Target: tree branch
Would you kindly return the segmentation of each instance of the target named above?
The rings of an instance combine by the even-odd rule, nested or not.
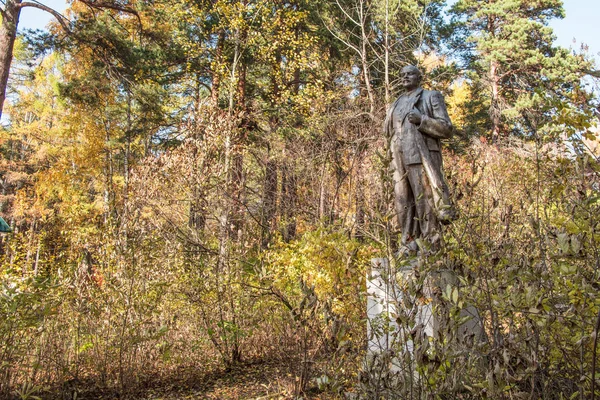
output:
[[[136,10],[130,7],[123,6],[113,3],[100,1],[88,0],[78,0],[91,8],[100,9],[110,9],[137,15],[138,13]]]
[[[597,358],[598,340],[598,336],[600,329],[600,309],[596,321],[594,333],[594,340],[592,352],[592,361],[591,380],[592,378],[591,387],[591,400],[595,400],[595,396],[596,388],[595,390],[596,378],[596,368]],[[599,70],[595,72],[600,72]]]
[[[0,16],[4,19],[8,18],[7,17],[6,13],[4,8],[0,8]],[[0,4],[5,7],[6,7],[6,2],[4,0],[0,0]]]
[[[583,72],[586,74],[596,78],[600,78],[600,70],[584,70]]]
[[[100,10],[109,9],[135,15],[141,28],[143,27],[142,21],[138,13],[134,8],[123,6],[113,3],[101,1],[89,0],[78,0],[81,2],[91,8]]]
[[[19,8],[31,7],[40,9],[49,13],[53,15],[61,25],[66,32],[71,33],[71,31],[67,23],[69,20],[61,14],[55,10],[34,0],[32,1],[26,1],[19,4],[18,5]]]

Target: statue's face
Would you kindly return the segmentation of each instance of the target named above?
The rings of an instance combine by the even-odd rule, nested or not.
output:
[[[413,66],[407,66],[402,69],[401,74],[401,83],[403,87],[407,90],[412,90],[418,87],[420,82],[421,76],[419,70]]]

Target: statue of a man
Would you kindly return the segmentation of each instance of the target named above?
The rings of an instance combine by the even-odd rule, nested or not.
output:
[[[440,139],[451,138],[453,129],[442,94],[437,91],[424,90],[420,86],[422,75],[416,66],[407,66],[402,69],[401,83],[405,91],[392,105],[388,111],[384,127],[386,136],[391,139],[390,148],[392,156],[395,202],[396,211],[402,235],[400,253],[419,250],[415,241],[418,237],[436,248],[440,240],[440,223],[446,223],[454,218],[455,212],[449,198],[449,191],[443,175]]]

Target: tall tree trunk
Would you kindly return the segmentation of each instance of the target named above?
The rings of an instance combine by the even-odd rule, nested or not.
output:
[[[204,192],[198,183],[193,192],[193,198],[190,207],[190,212],[188,221],[188,225],[193,229],[198,232],[200,232],[204,230],[206,223],[206,201]]]
[[[326,175],[327,168],[326,159],[323,164],[321,174],[319,196],[318,217],[321,222],[326,222],[324,219],[327,213],[328,194],[327,185],[327,173]]]
[[[213,62],[212,82],[211,95],[211,102],[216,108],[218,105],[219,92],[221,81],[221,74],[219,70],[222,60],[223,49],[225,41],[225,30],[221,29],[218,36],[215,54],[215,58]]]
[[[389,71],[389,57],[390,53],[389,38],[389,0],[385,0],[385,21],[384,44],[384,53],[385,51],[384,60],[384,70],[385,77],[384,81],[385,91],[385,96],[386,110],[390,106],[391,102],[391,89]]]
[[[245,176],[243,172],[243,147],[246,141],[247,131],[249,127],[249,122],[246,115],[243,115],[238,130],[234,136],[234,140],[232,149],[231,182],[231,192],[232,206],[231,219],[232,237],[240,241],[242,237],[243,227],[243,207],[245,199]],[[239,32],[237,36],[236,51],[233,69],[237,66],[236,110],[246,111],[246,87],[247,57],[244,57],[244,52],[243,48],[247,39],[247,30],[244,26]]]
[[[243,172],[243,154],[241,153],[241,149],[238,148],[233,150],[231,165],[231,179],[230,183],[231,191],[231,203],[230,226],[232,231],[230,236],[236,240],[241,241],[243,230],[243,213],[245,198],[244,190],[245,188],[245,175]]]
[[[239,56],[239,63],[237,86],[237,106],[240,110],[245,111],[246,109],[246,95],[247,79],[246,81],[247,69],[248,57],[243,56],[245,51],[241,50]],[[248,33],[247,29],[241,29],[239,41],[240,45],[244,45],[247,40]]]
[[[497,70],[498,66],[496,61],[492,60],[490,63],[490,70],[489,77],[491,85],[491,93],[490,116],[491,121],[492,125],[492,141],[495,143],[499,139],[500,133],[501,120],[499,98],[499,83],[498,72]]]
[[[287,242],[294,239],[296,232],[295,212],[297,199],[296,186],[296,178],[293,170],[288,163],[282,165],[281,177],[282,176],[281,214],[283,225],[283,239]]]
[[[196,147],[194,150],[193,175],[193,181],[192,196],[190,204],[190,211],[188,221],[188,226],[197,232],[203,232],[206,224],[206,213],[208,205],[207,203],[205,190],[202,183],[202,175],[205,167],[204,163],[200,164],[198,161],[198,150]]]
[[[107,224],[111,219],[115,217],[115,197],[113,181],[114,174],[113,157],[110,141],[111,141],[110,130],[106,121],[104,121],[105,125],[105,185],[104,198],[105,208],[104,223]]]
[[[22,0],[6,0],[6,4],[4,12],[2,14],[2,20],[0,24],[0,118],[2,114],[3,106],[5,100],[11,62],[12,62],[14,45],[16,37],[21,8],[20,4]]]
[[[356,176],[355,203],[355,217],[353,233],[353,237],[359,239],[363,238],[363,234],[365,221],[365,181],[362,170],[363,158],[362,154],[360,153],[360,149],[357,149],[358,157]]]
[[[125,146],[123,160],[123,177],[124,181],[123,190],[123,201],[121,209],[122,216],[121,220],[125,219],[128,211],[129,189],[131,166],[131,148],[133,124],[132,121],[132,98],[130,90],[127,88],[127,125],[125,133]],[[120,226],[124,228],[123,237],[127,239],[127,223]],[[124,242],[128,244],[128,241]]]
[[[495,143],[498,141],[500,135],[501,123],[499,91],[498,62],[493,59],[490,60],[489,77],[489,81],[491,88],[491,99],[489,113],[492,126],[492,142]],[[489,16],[487,23],[487,30],[490,35],[494,36],[496,35],[495,16]]]
[[[365,8],[365,3],[361,0],[358,9],[360,18],[361,38],[361,61],[364,78],[364,81],[369,101],[369,112],[372,118],[375,110],[375,103],[373,91],[371,84],[369,61],[368,60],[368,50],[369,38],[367,35],[367,11]]]
[[[207,206],[205,190],[202,185],[201,178],[204,171],[204,165],[199,163],[198,158],[199,149],[197,144],[204,140],[202,129],[198,125],[199,115],[206,111],[202,109],[201,92],[201,78],[199,73],[196,77],[196,86],[195,111],[197,115],[194,118],[194,125],[192,128],[193,135],[196,145],[193,150],[193,179],[192,196],[190,202],[190,210],[188,220],[188,226],[197,232],[202,232],[206,224],[206,214]],[[217,105],[217,99],[212,99],[213,94],[217,93],[218,99],[218,88],[215,88],[215,83],[218,87],[218,82],[214,80],[211,94],[211,98],[216,109]]]
[[[246,109],[246,73],[247,69],[246,62],[242,61],[239,68],[239,75],[237,85],[238,109],[245,111]]]
[[[266,142],[267,152],[267,160],[265,164],[265,177],[263,185],[261,220],[261,248],[266,249],[270,243],[273,226],[273,221],[277,212],[278,186],[278,162],[272,158],[271,147],[268,141]],[[275,62],[271,66],[270,80],[272,85],[270,106],[275,109],[280,101],[280,87],[277,79],[278,73],[278,68],[281,64],[281,55],[279,51],[275,52]],[[280,120],[278,116],[272,115],[269,121],[270,134],[276,136],[279,129]]]
[[[261,225],[261,245],[263,249],[267,247],[270,241],[272,222],[275,215],[277,198],[278,174],[276,161],[268,158],[265,168],[265,177],[263,187],[262,202]]]

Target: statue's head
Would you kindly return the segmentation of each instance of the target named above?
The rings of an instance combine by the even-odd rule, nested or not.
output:
[[[401,83],[403,87],[407,90],[413,90],[419,87],[420,83],[422,79],[422,75],[419,69],[415,66],[411,65],[408,65],[402,68],[401,75]]]

